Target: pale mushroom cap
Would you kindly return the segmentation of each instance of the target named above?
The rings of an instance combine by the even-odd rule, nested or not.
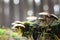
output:
[[[44,19],[40,17],[37,19],[42,20]]]
[[[17,23],[21,24],[23,22],[19,21],[16,21],[12,23],[12,25],[19,24]]]
[[[12,29],[16,29],[16,26],[25,28],[25,26],[21,24],[17,24],[13,25]]]
[[[34,16],[31,16],[26,18],[28,21],[33,21],[37,19],[38,18]]]
[[[25,28],[25,26],[21,23],[23,22],[17,21],[16,21],[11,24],[13,25],[12,29],[16,29],[16,26]]]
[[[12,29],[16,29],[18,28],[15,28],[13,25]]]
[[[51,14],[52,17],[56,19],[58,19],[58,18],[55,14]]]
[[[39,15],[49,16],[50,14],[46,12],[43,12],[39,13]]]

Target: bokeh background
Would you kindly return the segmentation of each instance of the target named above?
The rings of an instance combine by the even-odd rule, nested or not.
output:
[[[56,15],[60,18],[60,0],[0,0],[0,26],[11,26],[11,23],[18,20],[21,21],[25,21],[27,19],[25,18],[32,15],[37,16],[38,16],[38,13],[46,11],[47,12],[52,13]]]

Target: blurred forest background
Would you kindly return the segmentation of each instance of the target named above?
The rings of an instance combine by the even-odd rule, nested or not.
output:
[[[26,20],[26,16],[27,17],[30,15],[38,16],[38,13],[46,11],[47,12],[55,14],[60,18],[60,0],[0,0],[0,26],[11,26],[11,23],[17,20],[21,21],[25,21]]]

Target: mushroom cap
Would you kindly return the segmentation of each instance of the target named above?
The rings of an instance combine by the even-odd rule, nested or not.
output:
[[[31,16],[26,18],[28,21],[33,21],[37,19],[38,18],[34,16]]]
[[[40,20],[44,20],[44,18],[39,17],[38,19]]]
[[[23,22],[17,21],[16,21],[11,24],[13,25],[12,29],[18,29],[16,28],[21,27],[25,28],[25,26],[21,23]]]
[[[22,24],[16,24],[11,28],[14,29],[18,29],[16,28],[21,27],[25,28],[26,27]]]
[[[50,14],[46,12],[42,12],[40,13],[39,14],[39,15],[48,16],[50,16]]]
[[[22,22],[20,21],[16,21],[11,24],[13,25],[18,24],[22,24]]]
[[[56,15],[52,14],[51,13],[51,17],[56,18],[54,19],[58,20],[58,17]]]

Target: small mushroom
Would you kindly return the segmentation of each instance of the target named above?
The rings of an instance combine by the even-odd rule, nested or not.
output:
[[[22,24],[16,24],[11,28],[14,29],[18,29],[20,27],[24,28],[26,27]]]
[[[50,14],[46,12],[42,12],[40,13],[39,14],[40,18],[41,16],[46,22],[46,19],[50,17]]]
[[[22,24],[22,22],[20,21],[16,21],[11,24],[13,25],[18,24]]]
[[[31,16],[26,18],[28,21],[34,21],[38,18],[34,16]]]
[[[25,27],[22,23],[23,22],[18,21],[14,21],[16,22],[12,23],[13,26],[12,29],[16,29],[20,27],[26,28]]]
[[[14,21],[16,22],[12,23],[13,25],[12,29],[16,29],[17,32],[21,37],[23,33],[22,30],[24,29],[21,29],[26,27],[19,21]]]
[[[53,22],[58,20],[58,17],[56,15],[52,14],[51,13],[49,18],[50,20],[48,24],[51,25],[52,22],[53,24]]]
[[[48,16],[50,16],[50,14],[46,12],[42,12],[40,13],[39,14],[39,15]]]
[[[56,15],[52,14],[51,13],[51,17],[57,20],[58,20],[58,17]]]
[[[38,19],[42,21],[44,21],[44,18],[39,17]]]

